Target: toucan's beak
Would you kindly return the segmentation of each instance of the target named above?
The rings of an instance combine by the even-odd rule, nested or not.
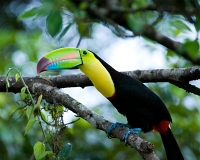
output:
[[[78,68],[76,67],[82,64],[82,61],[79,49],[77,48],[61,48],[56,50],[55,50],[46,54],[45,56],[40,59],[37,65],[37,72],[38,74],[44,71],[53,70],[69,69]]]

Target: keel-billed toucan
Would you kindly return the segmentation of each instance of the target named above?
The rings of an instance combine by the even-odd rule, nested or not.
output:
[[[158,96],[143,84],[139,81],[131,77],[117,71],[95,54],[90,51],[85,49],[71,48],[61,48],[51,52],[47,54],[42,58],[40,60],[37,65],[37,72],[39,73],[43,71],[50,70],[73,69],[78,68],[91,80],[93,84],[100,93],[109,100],[118,111],[122,114],[126,116],[129,125],[133,128],[140,129],[144,132],[152,131],[156,131],[160,133],[168,159],[171,160],[182,160],[183,157],[175,139],[173,135],[169,125],[172,121],[171,117],[165,105]]]

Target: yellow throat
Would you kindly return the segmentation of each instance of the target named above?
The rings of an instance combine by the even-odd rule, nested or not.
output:
[[[80,70],[85,73],[92,82],[95,87],[104,97],[108,98],[113,96],[115,92],[115,89],[113,81],[109,73],[106,69],[100,62],[99,60],[94,57],[93,56],[92,60],[86,61],[84,61],[84,64],[80,66],[79,67]]]

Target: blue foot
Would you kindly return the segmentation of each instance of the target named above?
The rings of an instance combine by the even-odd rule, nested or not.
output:
[[[142,131],[142,129],[140,128],[134,128],[130,129],[125,133],[123,137],[123,141],[124,141],[126,145],[127,143],[127,139],[130,133],[136,133],[138,136],[138,132]]]
[[[131,128],[131,126],[130,125],[117,122],[109,127],[107,132],[108,138],[112,138],[112,135],[110,133],[114,128],[119,127],[117,126]]]

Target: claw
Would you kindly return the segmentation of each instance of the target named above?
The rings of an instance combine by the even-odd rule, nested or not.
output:
[[[125,142],[125,145],[127,145],[127,139],[130,133],[136,133],[138,136],[138,132],[139,132],[143,130],[140,128],[134,128],[130,129],[125,133],[123,137],[123,141]]]
[[[113,138],[113,137],[110,132],[115,128],[119,126],[122,127],[132,128],[131,127],[130,125],[117,122],[113,124],[109,127],[107,132],[108,138]]]
[[[125,142],[125,145],[127,145],[127,139],[130,133],[136,133],[138,136],[138,132],[141,132],[143,130],[140,128],[131,128],[131,126],[130,125],[117,122],[113,124],[109,127],[107,132],[108,138],[113,138],[113,137],[110,132],[115,128],[120,126],[121,127],[126,127],[130,129],[125,133],[123,137],[123,141]]]

